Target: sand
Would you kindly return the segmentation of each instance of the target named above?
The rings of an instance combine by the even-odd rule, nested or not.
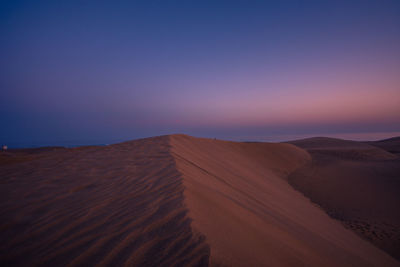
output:
[[[400,266],[399,262],[334,219],[288,183],[292,174],[304,168],[313,162],[313,154],[291,144],[239,143],[190,137],[185,135],[173,135],[137,140],[109,146],[84,147],[71,149],[55,148],[3,152],[0,156],[0,265],[8,266],[218,266]]]
[[[314,202],[321,206],[334,218],[343,222],[345,226],[400,260],[400,159],[397,153],[390,153],[397,151],[399,138],[373,142],[359,142],[329,138],[312,138],[290,142],[305,149],[312,155],[313,161],[292,173],[289,177],[289,183],[302,192]]]
[[[376,141],[364,142],[367,144],[378,147],[391,153],[398,155],[400,154],[400,137],[395,137],[393,138],[386,139],[384,140]]]
[[[0,166],[1,185],[0,190],[1,231],[0,254],[1,266],[95,266],[162,266],[207,265],[209,251],[203,235],[192,232],[186,208],[183,203],[183,188],[181,176],[176,170],[174,160],[169,153],[169,137],[157,137],[103,147],[87,147],[50,152],[13,154],[7,157],[24,158],[26,161]]]
[[[289,185],[285,179],[288,174],[311,161],[310,155],[303,150],[287,144],[245,143],[237,143],[194,138],[186,136],[171,136],[172,152],[177,161],[178,170],[183,174],[184,179],[186,202],[189,209],[189,215],[193,220],[193,228],[205,234],[211,251],[210,262],[215,265],[240,266],[379,266],[399,265],[387,255],[342,226],[340,222],[331,219],[326,213]]]

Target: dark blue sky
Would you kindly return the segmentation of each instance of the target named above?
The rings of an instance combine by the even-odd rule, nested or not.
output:
[[[181,132],[193,135],[231,139],[264,139],[269,136],[379,132],[400,132],[400,1],[64,1],[2,1],[0,8],[0,115],[1,123],[0,142],[16,146],[105,143],[156,135]]]

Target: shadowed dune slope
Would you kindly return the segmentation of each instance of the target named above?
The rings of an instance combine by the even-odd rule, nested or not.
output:
[[[54,151],[32,150],[2,153],[0,171],[1,182],[0,191],[0,266],[7,266],[104,266],[208,266],[209,249],[201,235],[192,231],[186,209],[183,203],[183,186],[180,174],[176,171],[174,159],[170,155],[169,136],[134,141],[103,147],[87,147]]]
[[[323,210],[313,204],[302,194],[291,187],[285,179],[294,170],[310,162],[310,155],[305,151],[289,144],[247,143],[239,143],[198,138],[175,134],[171,139],[171,151],[176,161],[177,168],[182,174],[185,187],[185,202],[189,210],[189,216],[193,219],[192,228],[206,235],[206,240],[210,247],[210,264],[217,266],[399,266],[398,262],[385,253],[347,229],[339,222],[330,218]]]
[[[366,143],[328,138],[312,138],[290,142],[306,149],[312,155],[312,161],[292,173],[288,179],[290,184],[310,198],[314,202],[318,204],[329,213],[332,217],[340,220],[348,227],[365,239],[370,241],[396,258],[400,260],[400,158],[395,154],[387,152],[395,150],[399,143],[397,138],[382,141]],[[381,145],[386,151],[373,145],[375,144]],[[390,145],[394,145],[393,150]]]

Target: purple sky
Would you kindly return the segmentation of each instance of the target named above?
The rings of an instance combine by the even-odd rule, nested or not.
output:
[[[0,142],[11,146],[68,145],[107,143],[156,135],[178,133],[238,140],[285,140],[284,136],[327,135],[360,137],[391,135],[400,130],[400,1],[196,1],[127,1],[123,2],[111,1],[64,1],[2,1],[0,11],[0,117],[1,121]]]

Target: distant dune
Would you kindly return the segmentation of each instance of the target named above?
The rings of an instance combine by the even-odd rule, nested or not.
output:
[[[400,137],[393,137],[395,138],[391,138],[383,140],[377,141],[365,142],[365,143],[378,147],[387,151],[395,154],[399,154],[400,152]]]
[[[347,227],[400,260],[400,161],[399,154],[391,153],[398,150],[400,138],[394,138],[386,140],[373,142],[359,142],[329,138],[311,138],[289,142],[309,151],[313,160],[289,175],[289,183],[302,192],[314,202],[318,204],[323,208],[334,218],[341,220]]]
[[[399,262],[377,247],[397,256],[392,250],[395,237],[391,236],[388,243],[368,242],[362,232],[355,230],[360,225],[366,232],[367,227],[359,222],[373,224],[371,219],[386,223],[398,233],[397,188],[399,179],[389,176],[398,170],[398,157],[392,153],[369,144],[351,143],[342,144],[340,140],[328,140],[328,146],[319,140],[298,142],[293,144],[251,143],[230,142],[179,135],[173,135],[138,140],[107,146],[97,146],[68,149],[56,148],[0,152],[0,266],[241,266],[400,266]],[[346,179],[339,179],[330,172],[336,168],[324,170],[325,162],[328,166],[335,164],[347,174]],[[309,198],[323,208],[332,216],[340,219],[352,230],[344,228],[341,222],[331,218],[323,209],[311,202]],[[381,184],[369,172],[386,177]],[[318,174],[330,173],[323,178],[328,187],[320,183]],[[358,188],[361,193],[349,192]],[[390,182],[394,187],[387,189]],[[300,191],[296,191],[288,182]]]

